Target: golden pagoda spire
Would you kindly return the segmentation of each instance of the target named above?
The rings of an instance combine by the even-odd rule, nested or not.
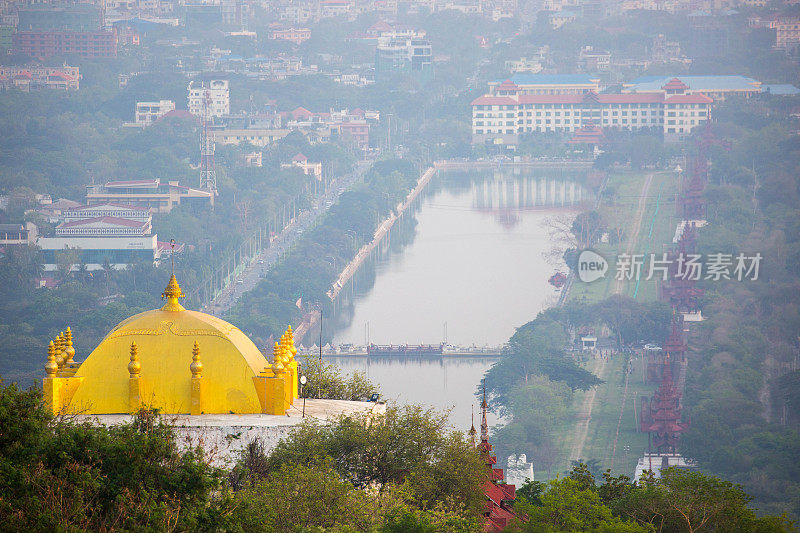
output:
[[[276,376],[284,373],[285,368],[282,362],[282,350],[280,345],[277,341],[273,348],[273,361],[272,368],[273,372]]]
[[[50,341],[48,348],[48,359],[45,368],[46,373],[48,378],[54,378],[56,375],[58,370],[58,366],[56,362],[55,353],[55,346],[53,341]]]
[[[63,366],[65,361],[64,356],[63,350],[64,346],[63,341],[64,332],[62,331],[56,337],[54,341],[55,343],[55,358],[59,371]]]
[[[288,365],[291,360],[291,352],[289,346],[288,340],[285,332],[281,337],[281,342],[280,342],[282,362],[284,367],[288,369]]]
[[[179,298],[183,298],[185,296],[180,287],[174,274],[172,273],[167,286],[161,295],[162,299],[166,299],[167,301],[161,309],[164,311],[184,311],[185,309],[179,302]]]
[[[74,359],[73,359],[76,352],[73,346],[73,338],[72,333],[70,327],[67,327],[65,334],[65,344],[64,355],[65,365],[70,365],[75,363]]]
[[[198,378],[202,377],[203,365],[200,359],[200,352],[199,343],[195,340],[192,352],[193,356],[192,358],[192,362],[190,365],[190,370],[192,374],[192,378]]]
[[[128,370],[131,378],[137,377],[140,373],[141,369],[141,365],[138,358],[138,347],[135,341],[133,341],[130,346],[130,361],[128,365]]]

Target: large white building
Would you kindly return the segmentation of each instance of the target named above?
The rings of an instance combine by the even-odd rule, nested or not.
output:
[[[230,103],[229,82],[226,80],[211,80],[209,83],[204,83],[199,87],[195,87],[191,83],[188,92],[188,108],[190,113],[199,117],[203,117],[205,101],[208,101],[209,106],[208,113],[210,117],[219,117],[230,114]]]
[[[72,208],[63,212],[64,221],[56,227],[54,237],[40,237],[37,242],[42,251],[45,271],[54,271],[59,269],[59,265],[69,263],[72,269],[77,269],[84,265],[88,271],[99,270],[110,264],[114,269],[122,269],[135,262],[156,262],[159,256],[159,245],[156,235],[152,234],[152,217],[149,210],[121,204],[106,203]],[[73,254],[68,250],[75,250]]]
[[[161,100],[157,102],[136,102],[135,123],[142,126],[149,126],[168,113],[176,109],[175,102],[170,100]]]
[[[180,185],[178,181],[170,181],[162,183],[160,179],[147,179],[141,180],[116,181],[87,186],[87,203],[92,205],[101,204],[122,204],[145,209],[151,209],[155,212],[168,213],[173,207],[183,204],[188,204],[197,209],[202,209],[214,203],[214,196],[211,192]]]
[[[636,130],[648,128],[663,129],[665,140],[672,141],[683,139],[698,125],[708,120],[713,100],[702,94],[686,94],[687,85],[674,78],[657,93],[629,94],[599,94],[592,92],[581,94],[522,94],[518,86],[509,80],[496,87],[494,93],[481,96],[472,102],[472,131],[473,143],[518,144],[520,134],[553,132],[572,133],[590,122],[602,128]]]

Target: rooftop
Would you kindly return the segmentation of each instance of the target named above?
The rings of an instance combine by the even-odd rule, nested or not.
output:
[[[527,85],[563,85],[567,84],[578,85],[595,85],[597,79],[587,74],[541,74],[515,73],[509,80],[518,86]],[[499,84],[506,80],[496,80],[495,83]]]
[[[737,90],[759,90],[761,82],[751,78],[739,75],[716,75],[712,76],[645,76],[637,78],[630,82],[624,84],[626,90],[637,91],[659,91],[667,84],[676,77],[694,91]]]

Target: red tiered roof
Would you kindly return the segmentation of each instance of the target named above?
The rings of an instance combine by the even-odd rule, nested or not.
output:
[[[686,91],[690,87],[677,78],[674,78],[661,88],[666,91],[674,90],[675,91],[679,90]]]
[[[688,429],[690,423],[681,421],[680,393],[672,380],[671,363],[669,355],[664,359],[664,368],[661,382],[651,401],[648,409],[642,411],[640,422],[641,431],[654,434],[652,443],[659,453],[670,452],[674,453],[680,433]]]
[[[507,92],[515,92],[519,91],[519,86],[517,85],[509,79],[507,79],[496,88],[496,92],[504,91]]]
[[[486,416],[487,408],[484,384],[484,394],[481,406],[482,411],[481,430],[481,440],[478,446],[481,456],[487,468],[487,479],[484,483],[483,490],[486,500],[483,507],[484,525],[484,531],[488,532],[497,533],[505,529],[516,515],[513,510],[513,503],[516,498],[516,486],[504,483],[504,469],[494,468],[497,460],[492,452],[493,447],[488,440],[488,425]],[[474,436],[474,425],[471,432]]]
[[[606,139],[601,128],[595,125],[590,119],[585,125],[575,131],[574,136],[567,142],[571,144],[582,144],[597,145],[606,143]]]

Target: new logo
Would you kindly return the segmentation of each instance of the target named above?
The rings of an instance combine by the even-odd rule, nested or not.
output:
[[[594,281],[603,277],[608,269],[608,262],[602,256],[591,250],[583,250],[578,257],[578,277],[581,281],[586,283]]]

